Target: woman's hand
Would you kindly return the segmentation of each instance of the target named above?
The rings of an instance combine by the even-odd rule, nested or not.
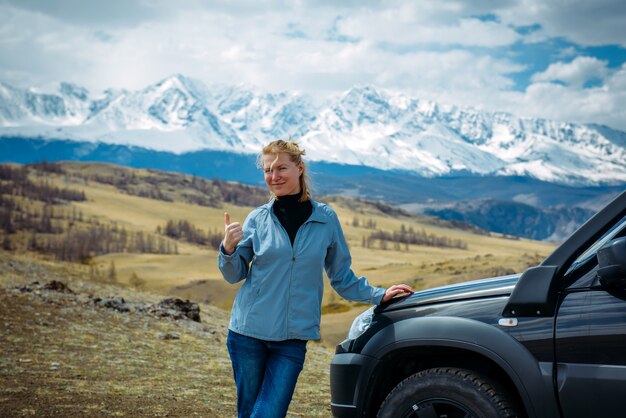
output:
[[[237,245],[243,237],[243,231],[241,225],[237,222],[231,223],[230,219],[230,215],[226,212],[224,213],[225,225],[225,235],[222,244],[224,252],[228,255],[233,253]]]
[[[397,285],[393,285],[387,289],[381,301],[381,303],[387,302],[396,296],[405,293],[409,293],[409,294],[413,293],[413,289],[409,286],[405,284],[401,284]]]

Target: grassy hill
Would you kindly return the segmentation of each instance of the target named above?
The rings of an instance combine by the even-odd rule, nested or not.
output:
[[[238,288],[224,282],[217,268],[215,242],[222,238],[224,210],[230,212],[232,220],[243,221],[251,209],[267,199],[267,191],[233,183],[205,180],[186,175],[100,164],[57,163],[31,166],[0,165],[0,383],[0,416],[234,416],[235,394],[225,341],[230,307]],[[410,215],[381,203],[329,196],[322,196],[338,213],[353,256],[353,269],[375,285],[386,286],[404,281],[418,289],[519,271],[539,261],[553,249],[551,244],[490,234],[467,225]],[[367,306],[344,301],[326,282],[322,322],[322,341],[309,343],[309,355],[288,416],[329,416],[329,367],[333,346],[344,338],[352,319]],[[135,303],[153,304],[170,295],[192,300],[201,306],[201,322],[160,319],[139,311],[119,312],[94,302],[99,298],[120,297]],[[65,283],[72,293],[44,289],[52,279]],[[185,221],[187,235],[168,230],[167,224]]]
[[[78,265],[93,281],[108,282],[186,298],[228,310],[238,287],[225,283],[216,267],[216,248],[208,242],[204,245],[182,239],[168,237],[158,233],[170,220],[185,220],[208,237],[220,239],[223,231],[223,212],[228,211],[232,219],[242,222],[251,209],[267,199],[266,190],[230,183],[200,179],[187,175],[149,170],[140,170],[105,164],[71,163],[56,163],[18,167],[31,182],[84,194],[84,200],[63,200],[47,203],[22,196],[13,196],[14,200],[26,201],[34,212],[44,212],[44,206],[66,213],[74,210],[74,220],[53,217],[51,224],[61,230],[86,228],[95,223],[124,231],[125,235],[141,234],[141,240],[166,240],[176,246],[176,252],[142,251],[130,249],[92,254]],[[381,203],[336,197],[321,196],[319,200],[329,202],[338,213],[353,256],[353,268],[358,275],[366,276],[371,283],[382,286],[405,282],[417,289],[520,271],[536,263],[552,250],[551,244],[490,234],[461,224],[454,224],[423,216],[411,216]],[[342,340],[351,320],[366,307],[344,301],[327,284],[324,297],[325,312],[341,312],[323,316],[322,339],[330,347]],[[401,231],[412,231],[423,236],[463,244],[459,246],[418,245],[370,238],[375,233],[397,234]],[[38,246],[46,246],[40,240],[55,234],[37,234],[29,230],[18,231],[8,235],[13,252],[28,252],[29,240],[39,240]],[[12,198],[5,187],[4,200]],[[4,179],[0,183],[9,184],[10,180]]]

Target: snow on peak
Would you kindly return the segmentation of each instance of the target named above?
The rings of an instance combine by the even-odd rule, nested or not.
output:
[[[0,81],[0,136],[30,136],[98,141],[133,145],[174,152],[212,149],[248,153],[257,153],[263,144],[275,139],[294,138],[302,143],[310,159],[371,166],[383,169],[406,170],[426,176],[448,175],[463,172],[487,175],[525,175],[553,182],[580,185],[626,182],[626,133],[601,126],[559,122],[542,119],[522,118],[503,112],[487,112],[414,98],[402,92],[394,92],[367,85],[355,87],[320,104],[315,104],[311,97],[295,92],[269,93],[245,84],[208,86],[198,80],[179,74],[174,74],[139,91],[111,90],[95,95],[84,88],[71,83],[61,82],[50,93],[14,87]]]

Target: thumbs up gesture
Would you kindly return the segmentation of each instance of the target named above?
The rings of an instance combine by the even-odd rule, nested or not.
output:
[[[229,255],[233,253],[237,245],[243,237],[243,231],[240,223],[236,222],[231,223],[230,215],[226,212],[224,213],[225,227],[225,235],[222,244],[224,252]]]

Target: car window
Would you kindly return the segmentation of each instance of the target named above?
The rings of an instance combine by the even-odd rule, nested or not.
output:
[[[586,266],[590,263],[595,264],[596,255],[598,250],[607,243],[613,239],[626,235],[626,216],[625,216],[600,238],[595,242],[574,261],[566,273],[566,275],[570,275],[574,271],[582,266]]]

